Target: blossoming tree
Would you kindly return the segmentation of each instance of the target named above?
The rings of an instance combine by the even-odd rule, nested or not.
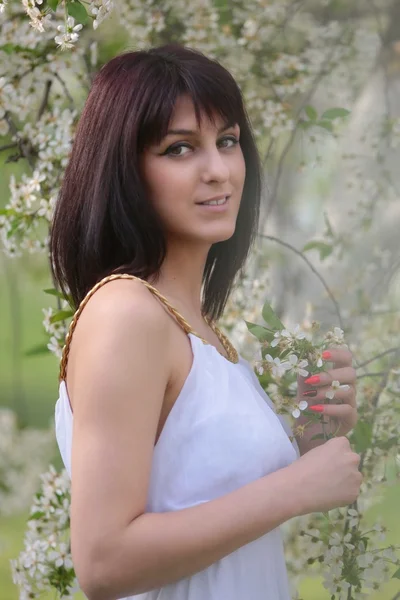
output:
[[[318,424],[324,440],[335,434],[326,430],[323,417],[310,413],[307,401],[296,401],[297,378],[323,370],[322,351],[347,342],[353,352],[359,380],[359,423],[349,436],[355,450],[361,454],[361,466],[365,479],[358,502],[348,508],[303,516],[285,525],[287,557],[294,597],[303,574],[315,563],[332,600],[367,598],[388,579],[400,577],[397,547],[379,544],[385,540],[385,525],[365,526],[364,513],[387,483],[386,466],[396,464],[400,382],[399,317],[395,311],[398,258],[380,242],[382,212],[391,211],[396,217],[397,183],[391,164],[400,140],[400,120],[390,100],[390,62],[396,58],[396,16],[400,16],[400,2],[392,0],[361,1],[241,0],[122,0],[116,5],[110,0],[0,0],[0,137],[1,151],[8,161],[21,161],[25,170],[20,180],[10,177],[8,202],[0,214],[0,232],[4,250],[9,257],[47,251],[48,230],[84,98],[78,91],[89,89],[93,73],[102,65],[100,32],[110,26],[124,32],[120,50],[128,46],[140,49],[174,39],[220,60],[232,73],[241,86],[265,163],[269,181],[258,242],[246,272],[238,281],[223,323],[243,353],[258,350],[253,362],[258,376],[279,412],[290,418],[294,433],[301,436],[307,426]],[[65,472],[58,473],[50,466],[33,501],[23,553],[12,563],[13,577],[20,590],[20,598],[35,598],[52,588],[62,597],[70,597],[77,588],[69,547],[69,482]],[[44,327],[50,338],[46,349],[60,358],[69,318],[74,314],[69,300],[50,287],[56,306],[44,307]],[[327,200],[321,208],[321,194],[313,194],[318,217],[309,214],[310,199],[299,198],[295,191],[308,178],[322,182],[327,198],[337,165],[353,174],[340,196],[340,211]],[[370,123],[360,126],[361,100],[371,75],[380,70],[386,102]],[[367,235],[376,235],[368,268],[345,268],[360,251]],[[293,197],[320,233],[308,240],[305,225],[294,219]],[[340,384],[334,381],[325,401],[333,400]],[[348,142],[354,139],[355,126],[361,141],[358,146]],[[303,285],[298,279],[299,264],[304,267]],[[374,294],[370,284],[380,284]]]

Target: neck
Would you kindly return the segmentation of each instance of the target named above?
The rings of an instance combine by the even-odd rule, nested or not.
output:
[[[202,306],[201,297],[202,279],[208,253],[210,246],[200,245],[194,248],[193,244],[186,244],[181,242],[178,244],[169,244],[167,248],[167,254],[162,265],[158,279],[153,278],[149,279],[149,283],[153,284],[163,294],[176,303],[177,308],[181,309],[187,317],[200,321],[202,320]]]

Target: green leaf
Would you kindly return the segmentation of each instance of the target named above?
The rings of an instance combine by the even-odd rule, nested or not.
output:
[[[28,48],[17,44],[8,43],[6,44],[0,45],[0,50],[1,50],[8,54],[20,53],[24,53],[33,55],[34,56],[38,56],[38,51],[35,49]]]
[[[394,436],[385,441],[380,441],[380,442],[376,444],[379,448],[386,451],[397,446],[398,442],[398,438]]]
[[[318,115],[318,114],[315,108],[310,105],[306,105],[304,109],[308,117],[311,121],[315,121],[317,119]]]
[[[346,109],[342,108],[331,108],[324,112],[321,117],[322,120],[332,120],[337,118],[344,117],[348,116],[350,113],[350,111]]]
[[[70,310],[60,310],[62,311],[57,311],[50,319],[50,323],[55,323],[66,319],[74,315],[74,311]]]
[[[372,438],[372,425],[367,422],[359,420],[356,425],[352,432],[351,438],[354,444],[355,448],[355,452],[360,453],[365,451],[371,446]]]
[[[271,307],[268,302],[265,302],[262,311],[262,316],[264,320],[267,324],[273,331],[285,329],[284,325],[282,323]]]
[[[55,12],[59,3],[59,0],[47,0],[47,3],[54,12]]]
[[[400,568],[393,574],[392,578],[396,578],[400,579]]]
[[[31,356],[35,356],[49,353],[49,348],[48,350],[47,344],[41,344],[34,347],[33,347],[24,353],[24,355],[28,357]]]
[[[88,21],[88,17],[87,12],[84,6],[77,0],[73,0],[68,2],[67,6],[68,14],[71,16],[79,23],[86,25]]]
[[[326,212],[324,212],[324,219],[327,230],[327,234],[331,237],[334,237],[334,233],[330,222],[328,216]]]
[[[55,296],[67,301],[70,305],[71,307],[72,303],[72,297],[73,296],[69,295],[64,296],[64,294],[54,288],[51,288],[43,290],[44,293]]]
[[[308,120],[304,120],[300,119],[298,122],[297,126],[300,128],[305,129],[309,129],[312,125],[313,127],[313,122]]]
[[[326,120],[325,121],[321,121],[315,122],[316,125],[325,129],[331,132],[333,132],[333,126],[331,122],[332,121]]]
[[[10,228],[7,233],[6,237],[8,238],[6,239],[10,239],[18,229],[20,225],[20,220],[16,218],[15,218],[13,222],[11,224]]]
[[[318,439],[325,439],[325,435],[323,434],[316,434],[318,435],[314,435],[310,440],[310,441]]]
[[[45,513],[41,511],[37,511],[30,516],[29,515],[28,521],[31,520],[35,520],[40,519],[45,516]]]
[[[304,246],[302,250],[303,253],[314,249],[318,250],[320,254],[320,260],[322,261],[331,254],[333,250],[333,246],[322,241],[315,240],[311,241]]]
[[[10,216],[15,214],[14,210],[12,209],[7,209],[3,208],[5,209],[0,209],[0,215],[5,216]]]
[[[250,333],[256,337],[260,342],[271,341],[274,337],[274,332],[262,326],[246,321],[245,322],[247,327]]]

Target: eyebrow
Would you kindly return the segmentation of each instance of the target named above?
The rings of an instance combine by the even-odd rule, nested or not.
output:
[[[195,135],[199,132],[193,130],[183,129],[172,129],[167,131],[166,136],[171,135]],[[234,126],[237,122],[229,122],[223,126],[218,130],[218,134],[219,134]]]

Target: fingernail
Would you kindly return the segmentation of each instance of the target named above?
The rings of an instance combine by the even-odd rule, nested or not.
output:
[[[320,376],[318,375],[314,375],[305,380],[305,384],[307,384],[311,385],[316,384],[320,382]]]
[[[303,396],[310,397],[315,397],[317,394],[317,390],[309,390],[311,391],[307,391],[302,394]]]
[[[331,352],[329,351],[324,351],[322,354],[322,358],[325,360],[329,360],[332,356]]]
[[[314,405],[312,406],[308,406],[309,410],[312,410],[316,412],[323,412],[324,408],[324,406],[322,405]]]

